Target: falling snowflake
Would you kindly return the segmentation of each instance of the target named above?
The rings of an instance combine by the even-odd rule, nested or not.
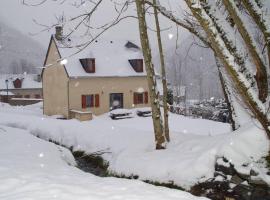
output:
[[[67,64],[68,60],[66,59],[64,59],[60,61],[60,64],[63,65]]]
[[[75,85],[75,87],[78,87],[80,83],[78,82],[76,82]]]
[[[170,40],[175,36],[171,33],[169,33],[168,36],[168,37]]]

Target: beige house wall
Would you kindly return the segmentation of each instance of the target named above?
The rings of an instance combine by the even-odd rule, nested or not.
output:
[[[69,96],[70,100],[69,102],[70,110],[92,111],[94,115],[99,115],[110,111],[110,93],[123,93],[123,107],[126,108],[143,107],[150,106],[150,104],[143,104],[133,105],[133,93],[136,92],[149,91],[148,88],[147,81],[146,77],[93,77],[91,78],[84,78],[70,79],[69,84]],[[100,105],[97,109],[96,107],[90,108],[82,109],[81,95],[86,95],[88,94],[99,94],[100,101]]]
[[[43,111],[44,109],[44,114],[49,115],[62,115],[66,118],[70,117],[69,116],[68,107],[68,76],[64,67],[64,66],[58,62],[56,61],[60,59],[60,56],[53,40],[52,39],[51,45],[49,48],[45,65],[47,65],[54,64],[51,66],[46,67],[43,71],[42,79],[43,87],[43,93],[44,105]]]

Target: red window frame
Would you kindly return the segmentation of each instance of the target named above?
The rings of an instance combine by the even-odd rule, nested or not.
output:
[[[85,95],[81,95],[81,101],[82,107],[83,109],[87,108],[98,107],[100,106],[99,103],[100,105],[99,100],[99,94],[89,94]]]
[[[135,105],[140,104],[148,104],[148,92],[138,93],[139,92],[134,92],[133,98],[133,102]]]

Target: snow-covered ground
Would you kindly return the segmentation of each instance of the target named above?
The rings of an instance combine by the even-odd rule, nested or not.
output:
[[[62,200],[90,200],[128,200],[141,200],[145,199],[154,200],[159,200],[169,199],[173,200],[180,199],[184,200],[207,199],[192,196],[188,193],[162,187],[158,187],[147,184],[140,181],[112,178],[101,178],[81,171],[73,166],[75,162],[72,155],[68,150],[32,136],[29,132],[24,130],[0,125],[0,199],[7,200],[43,200],[53,199]]]
[[[18,128],[26,130],[33,135],[37,135],[44,139],[51,139],[76,150],[82,150],[86,152],[91,153],[98,151],[104,151],[109,152],[102,155],[104,159],[109,162],[109,168],[110,172],[126,176],[137,175],[142,180],[156,181],[166,183],[171,182],[187,189],[198,182],[207,180],[213,176],[215,163],[217,158],[224,156],[241,171],[243,164],[251,166],[256,171],[260,173],[264,180],[270,183],[270,177],[265,175],[265,169],[257,164],[256,161],[267,154],[269,147],[269,143],[265,134],[255,123],[251,122],[236,132],[230,133],[230,125],[222,123],[200,119],[192,119],[177,115],[170,114],[170,119],[171,141],[167,146],[166,150],[155,151],[154,138],[151,117],[146,118],[135,116],[129,119],[113,120],[107,114],[94,118],[94,120],[85,122],[80,122],[76,120],[58,120],[51,117],[42,116],[41,104],[24,107],[12,107],[5,104],[0,104],[0,124],[6,126]]]

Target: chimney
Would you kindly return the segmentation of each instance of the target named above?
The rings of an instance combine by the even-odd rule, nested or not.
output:
[[[56,26],[55,29],[55,36],[56,40],[60,40],[58,41],[62,40],[63,36],[63,27],[61,26]]]

